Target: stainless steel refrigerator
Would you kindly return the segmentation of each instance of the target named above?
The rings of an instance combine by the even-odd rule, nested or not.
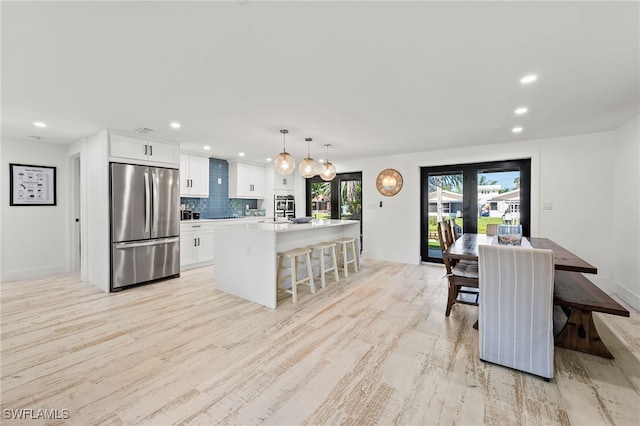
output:
[[[127,164],[111,163],[110,168],[111,236],[111,288],[116,291],[126,286],[178,275],[180,270],[179,219],[179,169],[173,169]]]

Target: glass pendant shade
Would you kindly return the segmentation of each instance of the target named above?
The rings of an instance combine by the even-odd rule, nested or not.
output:
[[[279,153],[274,161],[274,167],[277,172],[282,175],[288,175],[292,173],[295,169],[295,160],[292,155],[286,152],[285,137],[288,132],[289,131],[285,129],[280,131],[280,133],[283,134],[283,152]]]
[[[309,144],[312,140],[312,138],[306,138],[308,145],[308,153],[306,158],[300,162],[298,170],[301,176],[305,178],[309,178],[314,177],[317,173],[317,166],[314,160],[310,158],[309,151]]]
[[[301,176],[305,178],[309,178],[314,177],[317,173],[317,167],[315,161],[308,157],[300,162],[299,167],[299,172]]]
[[[279,153],[274,162],[275,169],[279,174],[284,175],[288,175],[292,173],[295,169],[295,161],[292,155],[284,151]]]
[[[319,174],[322,180],[326,181],[330,181],[334,179],[336,175],[336,169],[333,164],[329,162],[328,155],[328,150],[331,146],[331,144],[326,144],[324,145],[327,149],[327,160],[320,168]]]
[[[336,170],[335,166],[331,163],[329,162],[325,162],[321,167],[320,173],[320,177],[325,181],[330,181],[334,179],[336,175]]]

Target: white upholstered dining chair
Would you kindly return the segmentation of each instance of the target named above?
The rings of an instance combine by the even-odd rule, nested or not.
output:
[[[553,305],[554,271],[553,252],[549,250],[533,249],[514,246],[483,245],[479,247],[479,341],[480,359],[543,377],[547,380],[553,377],[554,338],[553,333]]]

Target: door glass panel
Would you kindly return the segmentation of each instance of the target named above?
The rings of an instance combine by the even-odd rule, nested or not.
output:
[[[361,180],[340,180],[340,218],[344,220],[361,220],[362,206],[362,187]]]
[[[478,209],[477,230],[478,233],[486,233],[488,224],[520,224],[520,170],[499,171],[483,170],[478,170],[477,177],[477,204]]]
[[[312,217],[319,219],[331,219],[331,182],[311,182],[311,211]]]
[[[463,231],[463,176],[462,172],[451,172],[444,174],[429,174],[428,179],[428,253],[429,257],[438,258],[442,258],[437,231],[437,222],[444,220],[455,218],[457,229],[460,235]]]

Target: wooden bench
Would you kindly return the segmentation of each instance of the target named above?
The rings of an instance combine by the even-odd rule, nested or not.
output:
[[[560,306],[568,318],[555,338],[555,345],[561,347],[613,359],[614,358],[601,340],[594,323],[592,313],[598,312],[629,317],[629,311],[622,306],[580,273],[565,271],[555,271],[554,305]],[[562,317],[562,312],[556,313],[553,319],[562,321],[558,314]]]

